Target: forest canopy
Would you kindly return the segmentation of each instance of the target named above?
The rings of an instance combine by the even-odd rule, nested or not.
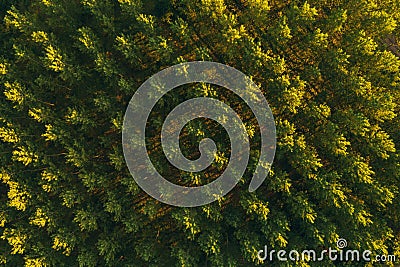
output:
[[[372,250],[373,255],[395,255],[400,261],[400,58],[399,42],[400,2],[396,0],[379,1],[355,0],[270,0],[162,0],[158,1],[122,0],[2,0],[0,7],[0,266],[342,266],[376,266],[376,262],[300,261],[264,263],[256,254],[266,245],[273,250],[294,250],[336,248],[338,239],[346,238],[349,250]],[[181,143],[184,154],[195,158],[199,141],[208,136],[218,144],[218,155],[207,173],[188,173],[171,168],[159,144],[160,127],[168,112],[184,100],[195,97],[212,97],[228,103],[239,113],[251,138],[251,159],[243,178],[229,194],[213,203],[195,208],[172,207],[155,200],[138,187],[126,166],[121,143],[123,116],[129,101],[139,86],[154,73],[176,64],[190,61],[214,61],[234,67],[249,76],[260,88],[270,106],[275,119],[277,138],[276,155],[269,175],[257,191],[249,192],[248,185],[259,156],[260,135],[253,113],[224,88],[198,83],[178,88],[158,103],[151,116],[152,124],[146,136],[149,155],[159,171],[176,183],[194,186],[207,183],[222,171],[229,160],[229,139],[223,129],[213,121],[195,120],[185,127]]]

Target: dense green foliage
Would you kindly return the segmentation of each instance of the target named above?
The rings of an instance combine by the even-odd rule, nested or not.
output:
[[[371,250],[377,254],[396,254],[400,259],[400,111],[400,62],[386,38],[396,41],[400,14],[399,1],[338,0],[334,1],[245,0],[186,0],[180,1],[98,0],[49,0],[17,1],[5,0],[0,3],[0,89],[0,264],[7,266],[139,266],[250,266],[261,264],[256,253],[266,245],[275,249],[304,249],[334,247],[338,237],[346,238],[353,249]],[[257,126],[245,107],[235,106],[247,122],[248,132],[254,132],[252,159],[247,175],[230,194],[216,203],[196,208],[177,208],[158,203],[138,188],[125,166],[121,144],[121,127],[125,107],[139,85],[155,72],[177,63],[195,60],[210,60],[230,65],[252,77],[264,93],[273,111],[277,127],[277,152],[270,176],[254,194],[247,191],[250,174],[257,161]],[[165,112],[186,98],[203,95],[226,100],[230,97],[223,90],[204,85],[192,85],[167,97],[154,113],[154,127],[159,124]],[[169,173],[176,183],[204,183],[207,177],[175,172],[166,163],[158,146],[157,127],[150,129],[149,148],[161,172]],[[187,128],[188,135],[198,139],[212,135],[219,141],[222,151],[226,150],[226,136],[211,123],[197,120]],[[222,152],[213,166],[219,171],[225,166],[228,156]],[[296,262],[295,266],[322,266],[319,262]],[[346,263],[324,262],[323,266],[341,266]],[[276,262],[272,266],[288,265]]]

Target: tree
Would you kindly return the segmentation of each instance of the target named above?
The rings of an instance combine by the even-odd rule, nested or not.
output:
[[[350,249],[371,250],[377,254],[395,254],[400,258],[399,133],[399,73],[400,61],[384,38],[397,38],[400,9],[398,1],[332,1],[186,0],[182,1],[94,0],[71,1],[55,0],[15,1],[7,0],[0,10],[3,21],[0,31],[0,85],[3,92],[0,96],[1,113],[0,118],[0,262],[7,266],[244,266],[263,264],[256,253],[266,245],[276,250],[335,248],[338,237],[347,238]],[[230,65],[249,75],[262,89],[273,111],[277,127],[277,151],[270,175],[257,191],[249,193],[246,188],[258,158],[259,133],[251,112],[222,88],[201,84],[178,88],[155,107],[148,139],[149,152],[158,169],[177,183],[202,184],[216,177],[179,172],[168,165],[159,145],[159,128],[168,111],[186,99],[198,96],[214,97],[234,104],[252,135],[252,159],[242,180],[230,194],[217,202],[199,208],[176,208],[154,201],[137,186],[126,168],[121,147],[121,130],[124,111],[135,90],[152,74],[177,63],[194,60],[210,60]],[[226,133],[210,120],[194,120],[185,130],[182,141],[184,153],[191,157],[198,141],[209,135],[219,144],[220,156],[212,165],[216,174],[225,168],[229,153]],[[295,266],[320,266],[318,262],[298,261]],[[342,266],[346,263],[325,261],[323,266]],[[274,262],[273,266],[287,266],[285,262]],[[350,264],[373,266],[364,262]]]

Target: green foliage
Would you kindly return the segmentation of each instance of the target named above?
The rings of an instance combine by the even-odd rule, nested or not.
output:
[[[62,0],[5,1],[0,5],[0,111],[0,265],[11,266],[240,266],[263,265],[256,253],[266,245],[276,250],[335,247],[338,237],[347,238],[351,249],[368,249],[380,254],[395,254],[400,259],[400,132],[400,75],[400,60],[385,41],[386,36],[398,39],[400,6],[397,1],[339,1],[185,0],[181,1],[95,0],[70,1]],[[251,112],[224,89],[200,84],[181,88],[158,103],[152,115],[153,124],[148,135],[150,155],[161,173],[168,175],[176,183],[196,185],[206,183],[215,178],[210,173],[190,174],[177,171],[168,165],[159,145],[158,129],[169,110],[186,99],[201,96],[214,97],[231,104],[244,120],[252,142],[252,158],[245,176],[229,195],[207,206],[188,209],[172,207],[156,202],[139,189],[125,166],[121,145],[122,118],[128,102],[140,84],[157,71],[177,63],[195,60],[211,60],[230,65],[244,72],[259,84],[273,111],[277,127],[277,152],[270,176],[254,194],[247,191],[250,174],[258,160],[259,131]],[[210,137],[217,141],[220,153],[210,169],[218,174],[229,161],[229,141],[224,131],[211,122],[198,120],[187,125],[181,141],[184,153],[194,152],[199,139]],[[336,262],[313,263],[300,261],[291,263],[296,266],[342,266]],[[288,266],[276,261],[272,266]]]

